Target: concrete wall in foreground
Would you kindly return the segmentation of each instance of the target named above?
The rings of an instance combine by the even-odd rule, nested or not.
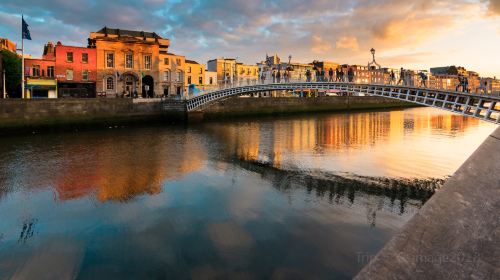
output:
[[[335,96],[333,97],[313,97],[309,98],[289,97],[233,97],[214,103],[202,108],[204,118],[221,118],[233,116],[241,116],[271,114],[279,114],[309,112],[344,111],[351,110],[374,109],[381,109],[399,107],[408,107],[416,105],[409,103],[387,98],[366,96]]]
[[[500,128],[497,128],[445,184],[422,208],[407,224],[358,275],[355,279],[495,279],[500,279]]]

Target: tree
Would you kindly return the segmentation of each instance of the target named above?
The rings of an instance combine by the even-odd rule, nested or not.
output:
[[[2,50],[1,55],[3,59],[3,68],[5,69],[6,89],[7,92],[10,97],[17,97],[17,98],[21,97],[21,78],[22,72],[21,74],[22,63],[21,58],[15,53],[6,50]]]

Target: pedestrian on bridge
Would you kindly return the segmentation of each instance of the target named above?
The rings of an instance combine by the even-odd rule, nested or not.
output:
[[[420,70],[419,75],[421,79],[421,86],[426,87],[427,87],[426,83],[428,78],[426,74],[421,71]]]
[[[274,70],[272,73],[272,77],[273,83],[276,83],[276,73]]]
[[[310,70],[308,68],[305,74],[306,75],[306,79],[308,83],[311,82],[311,77],[312,75]]]
[[[276,75],[277,84],[278,83],[282,82],[281,81],[281,73],[279,69]]]
[[[394,85],[396,82],[395,74],[393,70],[392,69],[390,75],[390,79],[389,83],[390,85]]]
[[[329,78],[329,82],[333,82],[334,81],[333,78],[334,72],[332,68],[330,68],[328,72]]]
[[[403,85],[405,85],[405,70],[401,67],[400,71],[399,78],[397,85],[399,85],[401,83]]]
[[[321,82],[322,82],[326,81],[325,76],[325,70],[323,69],[321,69],[320,74],[320,78]]]
[[[462,91],[464,91],[464,83],[463,78],[461,74],[459,74],[457,78],[458,79],[458,83],[455,89],[455,91],[459,91],[460,90],[458,89],[462,87]]]
[[[349,83],[352,83],[354,79],[354,72],[352,68],[349,68],[349,69],[347,74]]]
[[[261,83],[264,84],[266,79],[266,74],[263,72],[261,76]]]
[[[336,77],[336,79],[335,80],[339,82],[341,82],[341,78],[340,69],[338,68],[337,67],[335,71]]]

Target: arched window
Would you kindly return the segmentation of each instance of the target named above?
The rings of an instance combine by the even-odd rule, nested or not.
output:
[[[109,90],[114,90],[114,81],[113,77],[108,77],[106,80],[106,89]]]

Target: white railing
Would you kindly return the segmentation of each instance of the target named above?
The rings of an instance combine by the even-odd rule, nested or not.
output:
[[[421,87],[402,86],[374,84],[363,84],[339,82],[305,82],[289,81],[286,83],[267,83],[256,83],[252,85],[236,86],[233,84],[218,90],[207,92],[191,97],[186,100],[186,106],[188,111],[193,111],[209,103],[231,96],[267,91],[290,90],[314,90],[323,91],[334,90],[344,94],[353,95],[367,95],[380,96],[414,103],[437,108],[477,118],[486,121],[496,123],[500,123],[500,98],[495,96],[483,95],[461,92],[439,90]]]

